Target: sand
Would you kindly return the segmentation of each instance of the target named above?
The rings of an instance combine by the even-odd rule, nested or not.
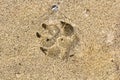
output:
[[[120,80],[120,0],[0,0],[0,80]],[[61,23],[61,21],[70,24],[75,30],[67,29],[68,33],[64,31],[64,27]],[[52,9],[52,5],[56,4],[59,7]],[[47,28],[42,26],[44,22],[47,26]],[[56,25],[59,29],[55,28]],[[39,48],[42,47],[43,51]]]

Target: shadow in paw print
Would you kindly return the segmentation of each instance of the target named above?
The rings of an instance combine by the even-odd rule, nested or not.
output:
[[[46,55],[47,55],[47,52],[46,54],[47,50],[48,49],[41,47],[40,46],[40,50]]]
[[[36,34],[37,38],[40,38],[41,36],[37,31]]]
[[[61,21],[60,21],[62,25],[63,29],[63,32],[65,36],[70,36],[74,34],[74,29],[72,25],[68,23]]]
[[[47,28],[47,24],[43,23],[42,26],[42,28],[46,29]]]

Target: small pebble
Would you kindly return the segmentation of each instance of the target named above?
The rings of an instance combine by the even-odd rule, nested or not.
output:
[[[58,11],[58,6],[57,5],[53,5],[51,9],[53,9],[51,10],[55,12]]]

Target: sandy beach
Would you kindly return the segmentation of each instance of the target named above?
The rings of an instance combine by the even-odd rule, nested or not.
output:
[[[0,0],[0,80],[120,80],[120,0]]]

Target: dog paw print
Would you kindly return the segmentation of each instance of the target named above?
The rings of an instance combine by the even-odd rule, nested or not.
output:
[[[59,25],[55,24],[47,24],[43,23],[41,26],[43,29],[40,34],[37,31],[36,35],[39,39],[40,37],[40,50],[46,55],[53,58],[59,58],[65,60],[66,58],[66,60],[70,57],[74,55],[70,55],[71,49],[72,51],[79,41],[79,40],[78,36],[75,33],[75,28],[74,30],[75,26],[74,28],[71,24],[61,21],[57,24]]]

